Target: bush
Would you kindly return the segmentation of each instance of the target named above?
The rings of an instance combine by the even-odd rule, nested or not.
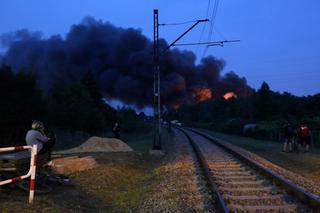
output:
[[[84,131],[92,133],[106,129],[106,123],[103,114],[96,105],[94,101],[91,97],[89,93],[83,85],[79,83],[77,83],[67,88],[59,90],[56,90],[48,99],[48,116],[51,123],[62,128],[66,128],[76,130]]]
[[[121,127],[121,131],[126,132],[149,132],[151,127],[150,125],[140,120],[139,116],[136,113],[133,109],[127,108],[126,109],[125,107],[117,111],[117,118],[119,122]]]
[[[221,123],[219,126],[220,126],[220,130],[223,132],[234,134],[241,134],[244,123],[240,118],[233,118],[235,119],[230,119],[226,121]]]

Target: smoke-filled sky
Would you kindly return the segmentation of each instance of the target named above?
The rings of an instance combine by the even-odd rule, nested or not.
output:
[[[296,95],[308,95],[320,92],[320,39],[320,30],[318,26],[320,22],[320,2],[316,0],[301,1],[297,0],[283,1],[271,0],[249,1],[251,0],[233,1],[220,0],[213,33],[212,40],[241,39],[240,43],[227,44],[223,47],[213,47],[207,50],[206,55],[213,55],[217,58],[223,58],[226,62],[223,73],[232,70],[241,76],[245,76],[249,84],[255,88],[259,87],[263,80],[267,81],[273,90],[282,91],[288,91]],[[209,0],[198,1],[194,0],[177,1],[161,0],[146,1],[112,0],[49,0],[45,1],[35,0],[11,0],[1,2],[0,25],[0,34],[11,32],[24,28],[33,31],[40,31],[47,38],[54,34],[60,34],[64,37],[68,34],[71,25],[80,23],[84,16],[92,16],[97,20],[108,21],[117,27],[127,28],[132,27],[141,29],[143,35],[151,40],[153,31],[153,8],[159,8],[160,23],[173,23],[205,18]],[[190,25],[185,25],[161,27],[159,34],[169,42],[173,40]],[[198,42],[204,25],[199,25],[180,42]],[[188,48],[196,53],[199,64],[205,48],[193,47]],[[209,33],[209,24],[207,24],[201,41],[206,41]],[[215,0],[211,0],[208,18],[211,19],[212,11]]]

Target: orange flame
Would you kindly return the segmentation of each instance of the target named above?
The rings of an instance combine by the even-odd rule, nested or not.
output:
[[[226,92],[224,96],[223,96],[225,100],[228,100],[232,98],[237,98],[237,95],[233,92],[228,92],[227,94]]]
[[[209,88],[201,87],[199,88],[194,88],[192,92],[192,96],[193,100],[195,100],[197,102],[202,102],[213,98],[212,93],[210,89]]]

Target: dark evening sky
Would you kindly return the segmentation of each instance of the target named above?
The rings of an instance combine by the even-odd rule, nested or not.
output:
[[[232,70],[241,76],[245,76],[249,84],[255,88],[259,87],[263,81],[267,81],[272,89],[278,91],[287,91],[297,95],[311,95],[320,92],[320,1],[316,0],[288,0],[284,1],[270,0],[261,0],[257,1],[247,0],[220,0],[214,26],[212,40],[241,39],[241,43],[233,43],[227,44],[223,47],[210,47],[205,55],[213,55],[226,61],[225,72]],[[138,0],[134,1],[124,0],[41,0],[3,0],[1,4],[0,23],[0,34],[14,31],[25,28],[34,31],[41,31],[46,38],[54,34],[65,35],[72,24],[77,24],[86,16],[91,16],[103,21],[108,21],[117,26],[140,28],[144,34],[151,39],[153,35],[153,8],[159,8],[159,23],[173,23],[205,18],[209,0],[198,1],[194,0]],[[171,42],[192,24],[161,27],[160,36]],[[180,43],[198,42],[204,29],[202,41],[206,41],[209,33],[209,23],[204,27],[200,25],[184,38]],[[199,60],[204,54],[205,47],[196,47],[182,47],[195,52]],[[215,0],[211,0],[208,18],[211,19],[212,11]]]

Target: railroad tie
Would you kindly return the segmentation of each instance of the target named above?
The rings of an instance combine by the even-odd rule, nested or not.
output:
[[[250,171],[213,171],[214,175],[218,175],[231,176],[247,176],[252,175]]]
[[[241,187],[260,187],[264,185],[265,183],[265,181],[264,180],[248,181],[229,181],[231,182],[225,181],[223,181],[219,180],[221,181],[216,181],[217,184],[224,186]]]
[[[274,205],[264,205],[260,206],[260,205],[255,206],[251,206],[233,205],[229,205],[229,209],[232,211],[237,212],[274,212],[276,211],[289,213],[291,212],[295,212],[297,211],[297,207],[296,205],[288,204],[286,205],[278,205],[280,206]]]
[[[288,204],[284,196],[280,194],[278,195],[260,195],[262,196],[252,195],[240,196],[226,195],[224,196],[225,200],[230,204],[239,205],[249,206],[249,205],[253,206],[260,205],[286,205]]]
[[[209,165],[210,169],[214,171],[228,172],[229,171],[231,172],[236,171],[241,172],[243,171],[247,171],[245,167],[221,167],[215,168],[217,167],[211,167],[213,166]]]
[[[263,192],[272,192],[272,189],[274,189],[270,186],[266,186],[264,187],[258,187],[254,188],[246,187],[237,188],[225,187],[220,187],[218,188],[222,191],[233,192],[248,192],[252,191]]]
[[[214,178],[219,181],[219,180],[226,181],[253,181],[258,180],[258,178],[254,176],[250,175],[246,176],[225,176],[219,175],[221,176],[216,175]]]

